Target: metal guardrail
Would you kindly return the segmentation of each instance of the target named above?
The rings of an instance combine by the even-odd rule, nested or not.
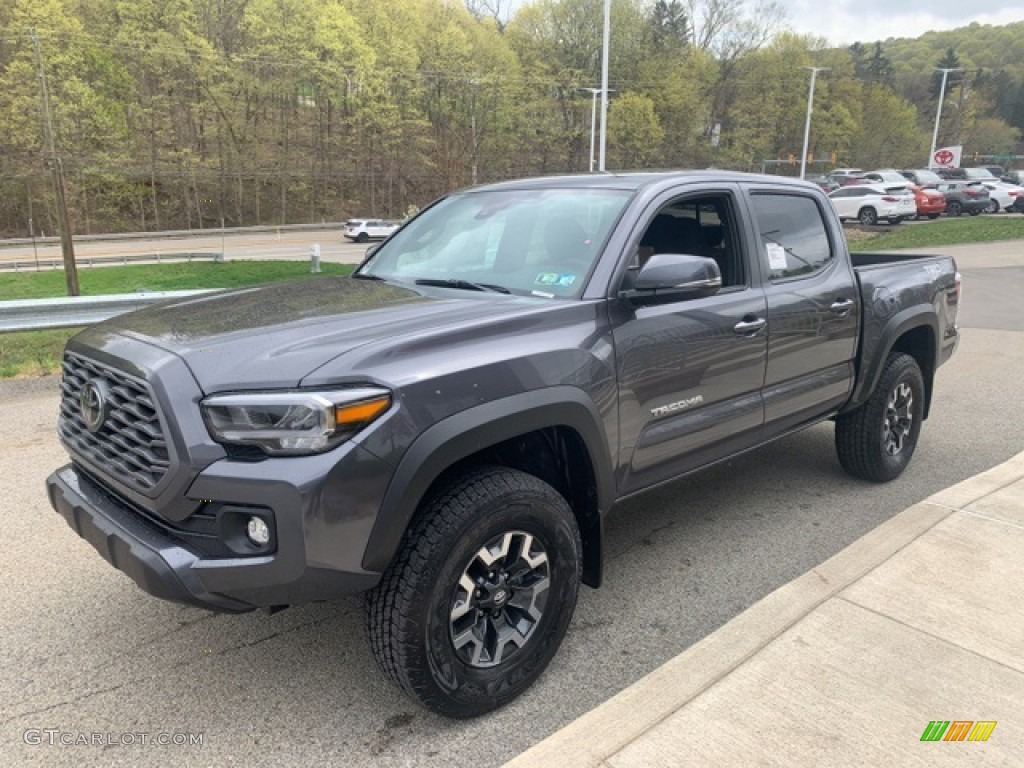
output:
[[[0,332],[9,332],[63,328],[90,325],[161,301],[200,295],[217,289],[200,289],[145,293],[16,300],[0,302]]]
[[[207,237],[222,235],[227,236],[265,232],[276,232],[280,233],[342,229],[345,225],[344,221],[307,224],[273,225],[257,225],[241,227],[212,227],[204,229],[178,230],[147,232],[113,233],[89,235],[75,235],[73,239],[77,243],[92,242]],[[0,239],[0,247],[28,246],[33,244],[33,238],[20,237],[16,238]],[[34,242],[38,245],[58,245],[62,242],[59,236],[35,237]]]
[[[184,252],[164,253],[158,252],[150,254],[142,254],[99,256],[94,257],[82,256],[76,257],[76,265],[80,267],[94,266],[104,264],[128,264],[134,262],[141,262],[186,261],[190,263],[194,260],[211,259],[215,262],[222,262],[224,258],[222,252]],[[63,258],[51,258],[38,260],[12,261],[4,262],[0,261],[0,271],[36,271],[37,263],[40,269],[63,269]]]

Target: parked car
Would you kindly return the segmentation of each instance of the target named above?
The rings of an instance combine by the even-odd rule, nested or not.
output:
[[[365,592],[363,620],[372,654],[385,674],[426,708],[456,719],[481,715],[516,699],[544,672],[569,629],[581,584],[598,588],[606,568],[606,516],[635,495],[815,424],[833,422],[838,463],[853,476],[875,483],[893,481],[910,465],[926,419],[947,402],[934,394],[937,371],[956,351],[961,280],[952,257],[851,252],[823,191],[808,183],[766,176],[704,171],[698,173],[589,175],[512,181],[450,195],[418,214],[348,277],[321,277],[164,302],[84,330],[66,344],[58,432],[71,461],[47,478],[48,498],[59,515],[112,566],[157,597],[223,612],[271,609]],[[333,631],[299,665],[331,664]],[[672,552],[661,561],[679,591],[701,576],[677,570]],[[76,573],[77,557],[61,574],[69,585],[99,577],[92,567]],[[80,607],[114,623],[121,608],[113,601]],[[177,665],[197,691],[208,682],[198,664]],[[825,526],[843,517],[843,510],[823,505],[818,515]],[[581,665],[601,660],[577,644]],[[826,463],[808,469],[819,478],[831,471]],[[742,476],[729,493],[742,495]]]
[[[917,215],[917,209],[914,196],[909,188],[901,186],[886,186],[879,184],[861,184],[852,186],[846,186],[832,192],[829,197],[837,214],[841,221],[852,219],[866,225],[874,225],[884,218],[893,226]]]
[[[947,181],[937,187],[945,196],[948,216],[957,217],[965,213],[973,216],[979,214],[987,209],[989,204],[989,190],[980,182],[960,181]]]
[[[1000,178],[1003,182],[1017,185],[1024,186],[1024,171],[1014,170],[1005,172],[1007,173]]]
[[[900,171],[901,175],[915,184],[922,187],[929,187],[934,188],[943,183],[944,179],[939,174],[932,170],[926,169],[918,169],[916,170],[904,170]]]
[[[1002,166],[996,165],[988,165],[979,167],[989,171],[995,178],[1000,179],[1005,175],[1006,171]]]
[[[935,188],[931,187],[923,187],[918,185],[914,185],[909,188],[913,192],[918,218],[925,217],[931,219],[935,219],[945,212],[947,207],[945,196]]]
[[[353,241],[362,243],[371,240],[381,240],[386,238],[399,228],[399,222],[376,219],[351,219],[346,222],[343,235]]]
[[[938,169],[936,170],[944,179],[951,180],[986,181],[998,181],[999,177],[995,176],[987,168],[981,167],[972,167],[962,168]]]
[[[834,179],[827,176],[815,176],[813,177],[808,177],[807,180],[815,184],[827,193],[839,188],[842,185]]]
[[[898,171],[893,169],[884,169],[863,173],[863,183],[871,183],[882,184],[889,187],[904,187],[908,188],[913,185],[905,176]]]
[[[846,186],[859,183],[863,180],[864,170],[856,168],[842,168],[835,169],[827,175],[837,182],[841,186]]]
[[[996,181],[994,182],[984,181],[980,183],[989,190],[989,202],[986,211],[989,213],[996,213],[1001,210],[1008,211],[1013,210],[1017,201],[1024,193],[1024,189],[1018,186]]]

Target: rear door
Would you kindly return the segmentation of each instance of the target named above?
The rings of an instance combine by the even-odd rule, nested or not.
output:
[[[837,190],[830,195],[830,199],[835,210],[838,216],[843,219],[855,219],[858,215],[860,203],[863,201],[864,194],[864,189],[859,187],[844,187]]]
[[[774,437],[837,409],[847,400],[855,380],[854,357],[861,308],[855,276],[845,253],[844,235],[816,194],[796,188],[759,188],[751,185],[749,192],[766,294],[768,318],[768,348],[764,391],[765,437]]]

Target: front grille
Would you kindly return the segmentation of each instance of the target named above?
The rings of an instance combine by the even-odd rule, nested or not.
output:
[[[170,463],[168,449],[151,389],[146,382],[115,369],[71,352],[65,352],[61,387],[62,393],[59,424],[60,434],[69,447],[111,478],[143,492],[153,489],[167,473]],[[83,417],[80,396],[89,381],[95,381],[103,392],[107,404],[103,423],[94,431],[89,430]]]

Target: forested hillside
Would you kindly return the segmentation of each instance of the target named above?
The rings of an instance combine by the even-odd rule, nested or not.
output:
[[[500,2],[435,0],[7,0],[0,5],[0,235],[24,236],[33,217],[37,231],[54,232],[55,211],[42,128],[40,68],[48,85],[56,149],[66,171],[75,232],[146,230],[336,220],[353,214],[398,216],[456,186],[528,174],[586,170],[589,165],[592,89],[599,85],[602,0],[540,0],[520,6],[510,20],[488,12]],[[781,170],[793,173],[801,147],[810,65],[832,68],[819,76],[811,146],[817,170],[836,164],[920,166],[926,158],[937,93],[931,73],[951,48],[968,72],[949,86],[942,141],[962,140],[969,152],[996,153],[1010,151],[1024,126],[1024,26],[980,27],[836,50],[821,40],[787,33],[783,15],[773,3],[724,0],[613,0],[608,168],[720,166],[757,171],[764,159],[794,159]]]

